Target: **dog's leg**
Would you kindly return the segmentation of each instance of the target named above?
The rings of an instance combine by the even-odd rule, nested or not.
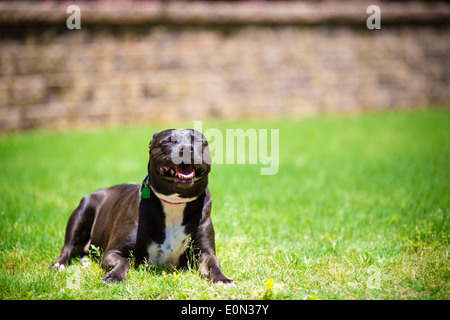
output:
[[[204,276],[209,277],[213,283],[223,283],[234,284],[233,280],[226,277],[220,268],[220,265],[215,255],[211,253],[203,253],[202,251],[200,258],[199,264],[199,268],[201,272]]]
[[[111,269],[102,280],[107,283],[114,282],[121,282],[126,278],[130,265],[129,261],[124,257],[122,255],[119,251],[113,250],[109,251],[106,251],[102,259],[101,264],[102,268]]]
[[[205,276],[211,279],[212,283],[226,283],[234,285],[234,281],[226,277],[221,270],[219,262],[215,255],[214,229],[210,217],[199,228],[200,232],[197,232],[193,237],[194,243],[194,247],[199,250],[198,261],[198,267],[201,273]]]
[[[80,202],[79,206],[75,209],[70,218],[66,229],[65,242],[60,255],[56,262],[49,268],[52,269],[62,270],[67,266],[73,250],[75,246],[79,246],[84,249],[90,241],[90,235],[95,216],[95,202],[90,195],[86,195]]]

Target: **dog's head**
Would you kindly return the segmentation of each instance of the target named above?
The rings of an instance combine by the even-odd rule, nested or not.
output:
[[[154,134],[149,146],[149,150],[150,156],[148,166],[148,172],[150,184],[155,192],[167,196],[175,195],[180,198],[198,198],[204,191],[208,182],[208,176],[211,166],[211,157],[206,138],[199,132],[191,129],[181,130],[170,129]]]

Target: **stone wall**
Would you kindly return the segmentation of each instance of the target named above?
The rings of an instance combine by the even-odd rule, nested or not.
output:
[[[67,3],[48,5],[34,3],[0,3],[0,132],[40,127],[59,127],[125,123],[150,122],[217,117],[237,118],[258,116],[289,115],[295,116],[325,112],[341,112],[450,104],[450,52],[450,6],[442,2],[430,6],[419,3],[379,4],[381,11],[381,30],[369,30],[366,26],[366,2],[331,4],[324,2],[262,4],[253,3],[214,4],[196,3],[188,6],[184,4],[138,3],[128,7],[101,7],[95,3],[80,3],[82,30],[67,30]]]

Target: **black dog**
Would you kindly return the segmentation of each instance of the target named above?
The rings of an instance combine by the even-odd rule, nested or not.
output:
[[[212,202],[210,192],[207,186],[211,160],[207,140],[200,132],[192,130],[171,130],[155,133],[149,147],[150,158],[148,165],[148,174],[141,185],[131,184],[124,184],[98,190],[85,196],[70,217],[66,230],[65,241],[61,254],[51,268],[61,270],[68,264],[73,249],[78,245],[82,250],[82,254],[87,254],[91,244],[103,249],[104,253],[101,262],[103,268],[110,270],[103,279],[107,283],[113,281],[123,282],[131,265],[127,259],[132,251],[138,264],[144,262],[164,266],[183,267],[189,265],[188,257],[195,256],[200,272],[211,279],[212,283],[234,283],[231,279],[224,276],[215,254],[214,230],[210,216]],[[191,238],[193,242],[193,246],[188,242]],[[195,252],[190,252],[193,247]]]

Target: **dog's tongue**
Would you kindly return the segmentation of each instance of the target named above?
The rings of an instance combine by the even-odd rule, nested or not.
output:
[[[194,168],[192,164],[181,164],[175,166],[176,174],[180,179],[188,179],[193,178],[195,173]]]

